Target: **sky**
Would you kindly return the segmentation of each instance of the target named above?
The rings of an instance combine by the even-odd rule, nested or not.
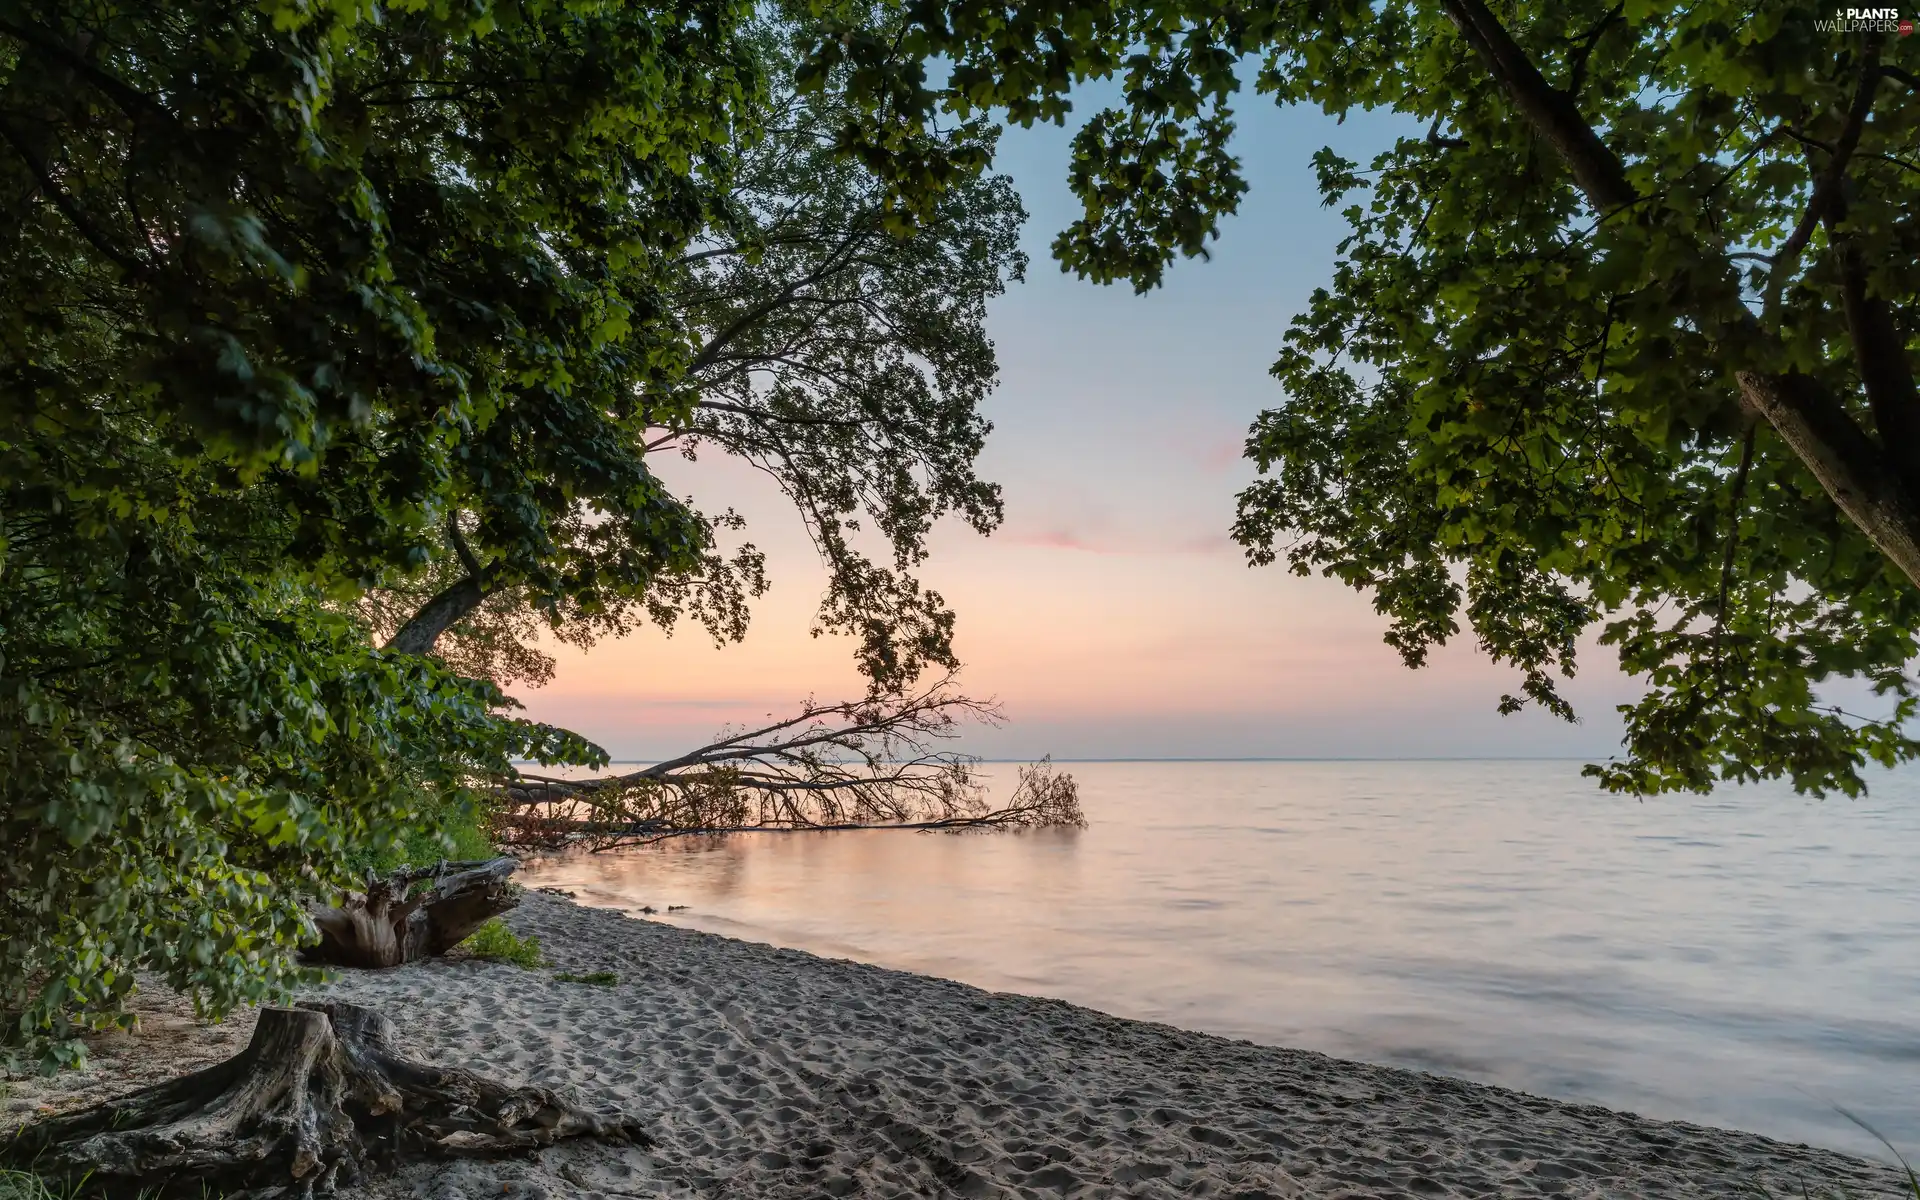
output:
[[[1180,261],[1153,294],[1091,284],[1061,273],[1047,246],[1077,211],[1064,184],[1071,127],[1009,131],[997,167],[1013,177],[1028,207],[1029,276],[991,307],[1002,382],[986,407],[995,427],[979,469],[1004,487],[1007,522],[987,539],[952,521],[936,529],[924,578],[956,608],[964,690],[1000,702],[1004,722],[967,731],[962,748],[992,759],[1291,757],[1606,757],[1619,747],[1618,706],[1636,693],[1602,649],[1592,646],[1567,694],[1583,718],[1574,726],[1533,711],[1503,718],[1495,707],[1517,673],[1490,664],[1463,638],[1412,672],[1382,640],[1385,624],[1366,597],[1330,580],[1297,578],[1280,567],[1251,568],[1227,535],[1237,491],[1255,476],[1239,452],[1250,421],[1281,398],[1268,370],[1289,320],[1330,275],[1345,223],[1320,203],[1308,159],[1323,144],[1362,161],[1395,136],[1394,117],[1368,116],[1341,125],[1313,110],[1285,110],[1245,96],[1237,148],[1251,189],[1206,261]],[[594,738],[618,759],[650,760],[706,743],[721,726],[790,710],[808,697],[849,698],[861,692],[848,640],[808,636],[825,579],[796,515],[772,486],[743,467],[707,460],[692,468],[663,462],[660,473],[709,508],[737,507],[767,558],[773,583],[744,642],[718,649],[693,626],[669,638],[654,629],[583,652],[558,645],[555,681],[516,693],[532,715]]]

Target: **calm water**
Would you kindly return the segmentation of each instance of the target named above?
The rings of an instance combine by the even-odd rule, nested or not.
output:
[[[1730,789],[1711,797],[1636,801],[1600,794],[1567,762],[1072,763],[1092,826],[1086,831],[952,836],[903,833],[755,835],[538,864],[527,882],[566,886],[596,905],[659,908],[661,920],[728,935],[1066,1000],[1129,1017],[1486,1081],[1534,1092],[1860,1151],[1876,1147],[1833,1109],[1844,1105],[1910,1151],[1920,1151],[1920,772],[1878,777],[1870,799],[1804,801],[1783,788]]]

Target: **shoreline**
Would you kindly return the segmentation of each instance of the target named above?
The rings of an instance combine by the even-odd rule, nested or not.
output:
[[[477,1200],[478,1196],[693,1197],[935,1196],[994,1197],[1373,1197],[1377,1196],[1752,1197],[1758,1185],[1780,1195],[1907,1196],[1893,1167],[1825,1149],[1511,1092],[1501,1088],[1119,1018],[1054,1000],[1027,997],[650,922],[531,891],[505,920],[518,934],[539,936],[549,965],[537,971],[470,959],[437,960],[378,973],[348,973],[318,992],[381,1008],[415,1055],[568,1091],[589,1105],[638,1115],[655,1139],[650,1148],[564,1142],[534,1158],[421,1164],[340,1190],[348,1200]],[[198,1025],[164,994],[146,993],[142,1033],[103,1038],[86,1073],[14,1083],[0,1123],[10,1126],[47,1104],[67,1109],[231,1057],[250,1034],[250,1012],[217,1027]],[[556,981],[560,972],[615,972],[613,986]]]

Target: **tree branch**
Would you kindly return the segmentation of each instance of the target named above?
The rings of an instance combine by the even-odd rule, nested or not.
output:
[[[1568,81],[1564,94],[1572,101],[1576,101],[1583,86],[1588,65],[1592,53],[1601,37],[1623,14],[1625,4],[1616,4],[1579,40],[1580,44],[1575,54]]]
[[[0,17],[0,33],[13,38],[36,52],[56,59],[108,95],[129,118],[136,118],[135,110],[178,127],[179,119],[160,102],[98,67],[84,55],[63,44],[57,37],[49,37],[46,29],[24,26]]]
[[[1885,449],[1910,491],[1920,495],[1920,395],[1916,395],[1913,371],[1892,313],[1885,300],[1868,292],[1867,269],[1857,246],[1846,239],[1840,249],[1843,309],[1875,428]]]
[[[1775,311],[1787,277],[1798,262],[1815,229],[1844,205],[1843,187],[1846,169],[1857,146],[1871,108],[1880,73],[1877,62],[1878,50],[1877,44],[1873,49],[1840,139],[1831,147],[1788,130],[1804,146],[1816,146],[1829,152],[1827,168],[1816,175],[1813,190],[1807,206],[1795,228],[1775,256],[1775,261],[1770,271],[1763,311],[1770,315]]]
[[[702,400],[694,403],[695,408],[726,412],[753,419],[790,424],[825,426],[858,427],[864,423],[853,419],[814,417],[795,414],[782,414],[719,401]],[[753,360],[769,362],[782,361],[776,358]]]
[[[488,593],[472,577],[464,577],[427,601],[409,621],[398,630],[386,644],[387,649],[409,654],[424,655],[431,653],[440,635],[473,611],[485,600]]]
[[[465,540],[458,523],[458,510],[448,512],[447,521],[447,528],[449,543],[470,578],[476,583],[484,587],[484,571]]]
[[[819,282],[839,266],[844,255],[866,235],[867,230],[857,223],[815,268],[791,283],[777,294],[739,316],[704,346],[687,369],[690,374],[712,363],[729,343],[750,327],[784,304],[790,303],[803,288]]]
[[[1441,0],[1446,11],[1471,46],[1478,52],[1504,90],[1541,136],[1551,144],[1571,170],[1579,186],[1603,216],[1632,206],[1642,199],[1628,181],[1622,163],[1591,128],[1569,96],[1552,88],[1527,56],[1481,0]]]
[[[1920,514],[1908,489],[1864,431],[1812,378],[1796,373],[1774,374],[1746,370],[1735,372],[1745,403],[1779,433],[1839,507],[1909,580],[1920,586]]]
[[[45,164],[13,130],[9,122],[0,119],[0,136],[13,148],[38,181],[39,189],[86,241],[130,276],[139,276],[145,272],[145,264],[114,247],[100,231],[90,222],[74,200],[57,184]]]
[[[1846,126],[1821,182],[1827,198],[1820,215],[1839,263],[1844,316],[1873,421],[1885,451],[1911,494],[1920,495],[1920,397],[1916,393],[1913,371],[1890,305],[1868,290],[1869,269],[1852,233],[1844,228],[1847,212],[1845,170],[1859,143],[1881,76],[1878,43],[1871,48]]]
[[[423,655],[431,653],[441,635],[476,609],[495,590],[485,582],[485,572],[465,540],[459,527],[457,510],[448,512],[446,525],[449,543],[466,572],[465,576],[430,598],[386,643],[386,648],[405,653]]]
[[[1769,422],[1841,509],[1911,582],[1920,587],[1920,508],[1898,469],[1837,401],[1813,378],[1796,373],[1774,374],[1748,369],[1735,369],[1744,405]],[[1608,149],[1565,94],[1554,91],[1481,0],[1441,0],[1446,11],[1491,70],[1497,82],[1542,137],[1558,152],[1591,202],[1605,215],[1639,202],[1619,159]],[[1843,173],[1872,100],[1872,85],[1864,81],[1840,144],[1835,147],[1834,161]],[[1774,341],[1744,309],[1728,333],[1758,348]]]

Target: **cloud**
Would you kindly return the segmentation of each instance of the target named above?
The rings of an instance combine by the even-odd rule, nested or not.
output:
[[[995,541],[1009,544],[1103,555],[1151,556],[1225,553],[1235,548],[1230,539],[1219,533],[1197,533],[1184,536],[1156,536],[1125,538],[1109,535],[1088,535],[1062,527],[1034,530],[1003,530],[995,535]]]
[[[1210,471],[1217,472],[1228,470],[1244,460],[1245,433],[1237,433],[1233,436],[1214,439],[1200,448],[1199,457],[1200,464]]]
[[[1038,531],[1001,531],[997,536],[997,540],[1011,544],[1080,551],[1092,553],[1127,553],[1123,548],[1104,546],[1072,531],[1061,529],[1051,529]]]

